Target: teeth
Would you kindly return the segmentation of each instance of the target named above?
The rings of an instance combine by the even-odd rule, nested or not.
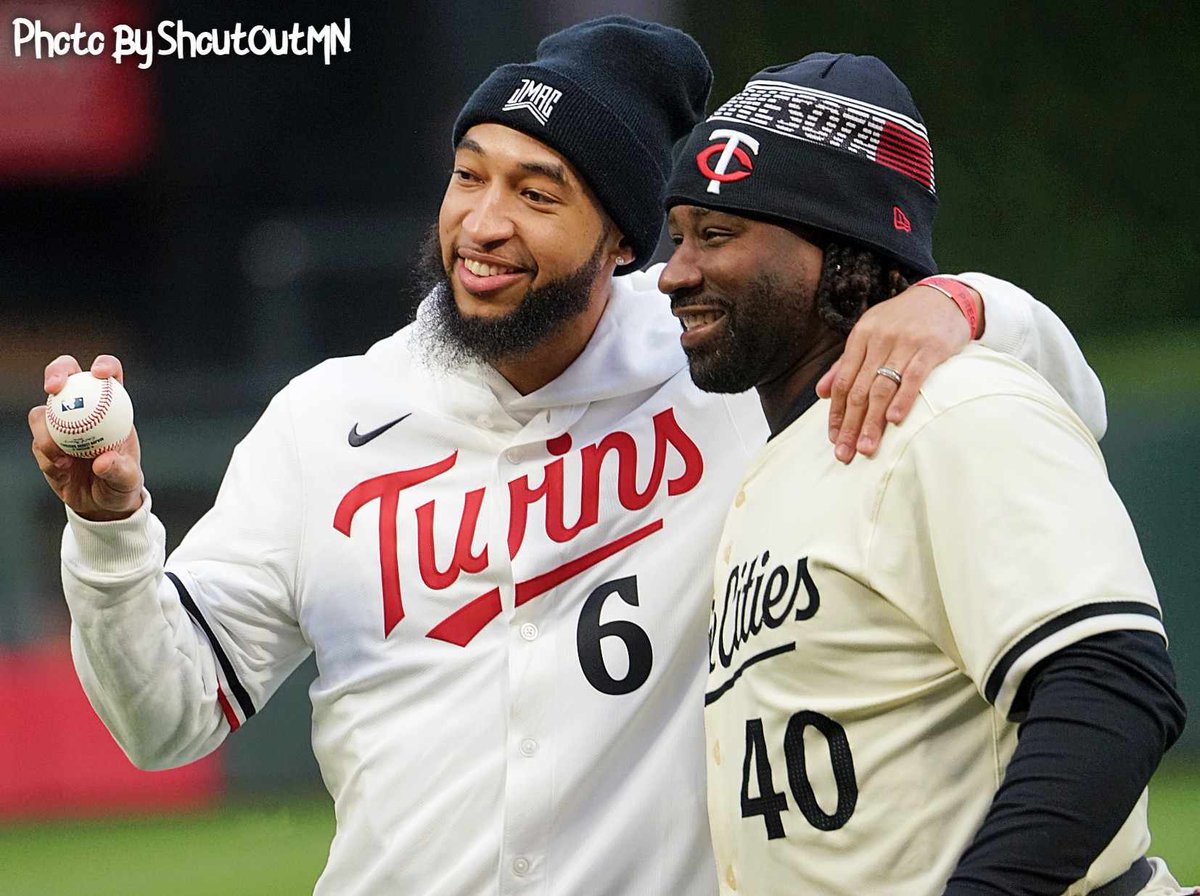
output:
[[[487,264],[471,259],[463,259],[463,264],[469,271],[477,276],[488,277],[506,274],[513,273],[515,269],[496,265]]]
[[[704,311],[702,312],[686,312],[682,313],[681,318],[685,330],[689,330],[710,324],[720,319],[724,315],[720,312],[710,311]]]

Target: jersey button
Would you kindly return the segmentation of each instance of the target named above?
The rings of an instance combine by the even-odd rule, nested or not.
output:
[[[741,507],[745,503],[746,497],[744,490],[738,490],[740,491],[736,494],[734,503],[736,507]]]
[[[733,866],[731,864],[726,866],[725,875],[725,880],[730,889],[735,890],[737,889],[737,880]]]
[[[535,739],[527,738],[520,743],[520,752],[526,757],[530,757],[534,756],[538,749],[538,744]]]
[[[520,630],[521,637],[527,641],[535,641],[539,634],[539,629],[534,623],[528,622],[521,625]]]
[[[488,430],[494,429],[494,425],[491,418],[485,415],[480,415],[475,419],[476,425],[483,429]]]
[[[523,456],[522,452],[518,449],[508,449],[505,453],[506,460],[514,464],[519,463]]]
[[[529,872],[531,865],[530,861],[524,857],[518,857],[513,860],[512,865],[513,873],[519,876],[524,876]]]

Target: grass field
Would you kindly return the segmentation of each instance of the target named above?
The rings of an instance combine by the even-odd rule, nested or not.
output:
[[[0,827],[0,895],[18,896],[198,896],[219,893],[225,896],[284,896],[309,893],[324,862],[332,832],[332,812],[327,800],[299,800],[269,805],[233,804],[209,812],[160,818],[93,821]],[[1160,772],[1151,789],[1151,825],[1155,833],[1152,853],[1165,857],[1181,881],[1200,884],[1200,763],[1170,765]]]

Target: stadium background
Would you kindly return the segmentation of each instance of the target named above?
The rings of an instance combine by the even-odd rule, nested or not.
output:
[[[718,75],[713,96],[724,99],[761,67],[821,48],[880,54],[909,84],[932,134],[941,202],[936,255],[944,270],[982,269],[1019,282],[1053,307],[1074,331],[1108,390],[1110,428],[1103,445],[1112,476],[1133,517],[1164,605],[1183,690],[1194,713],[1200,700],[1200,473],[1193,458],[1200,431],[1200,246],[1195,166],[1200,8],[1194,4],[844,2],[487,2],[483,0],[274,4],[256,0],[46,0],[0,4],[0,477],[7,495],[0,521],[0,893],[79,893],[304,892],[322,863],[332,823],[308,744],[307,664],[259,716],[212,757],[180,771],[150,775],[131,770],[90,712],[70,669],[56,558],[63,515],[29,459],[25,411],[39,400],[41,366],[64,351],[87,363],[99,349],[122,356],[138,411],[148,482],[174,543],[211,501],[232,447],[281,384],[325,356],[358,352],[406,322],[413,308],[407,273],[416,244],[434,218],[450,165],[450,124],[470,91],[496,64],[530,58],[540,34],[605,11],[630,12],[685,27],[706,47]],[[328,24],[350,17],[352,52],[324,65],[319,57],[161,59],[146,71],[107,58],[13,59],[11,23],[19,15],[62,30],[181,19],[189,29]],[[1151,793],[1158,850],[1200,883],[1200,723],[1193,723]]]

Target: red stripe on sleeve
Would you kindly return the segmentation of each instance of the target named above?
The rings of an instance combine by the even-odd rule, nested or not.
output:
[[[223,713],[230,727],[231,733],[236,731],[240,726],[240,722],[232,707],[222,689],[218,685],[217,698]]]

